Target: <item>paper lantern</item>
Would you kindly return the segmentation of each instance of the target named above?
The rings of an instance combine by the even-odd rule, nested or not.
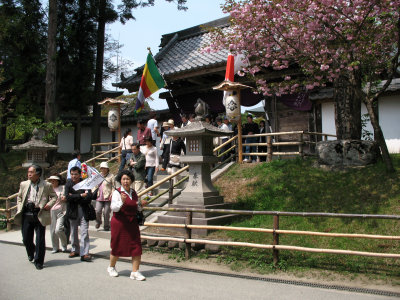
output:
[[[110,109],[110,111],[108,113],[108,127],[112,130],[117,130],[118,128],[119,122],[119,118],[118,111],[115,109]]]
[[[226,115],[229,121],[233,121],[237,122],[240,121],[241,114],[240,110],[239,99],[238,91],[236,90],[228,90],[230,91],[226,91],[226,98],[224,99],[226,111]]]

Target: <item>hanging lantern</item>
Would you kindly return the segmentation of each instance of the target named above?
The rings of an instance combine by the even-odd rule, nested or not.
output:
[[[112,130],[117,130],[119,126],[119,117],[117,109],[113,108],[111,108],[108,113],[108,127]]]
[[[226,110],[226,115],[229,121],[239,122],[241,115],[239,97],[238,95],[239,91],[237,90],[229,90],[224,93],[226,93],[224,101],[225,106]]]

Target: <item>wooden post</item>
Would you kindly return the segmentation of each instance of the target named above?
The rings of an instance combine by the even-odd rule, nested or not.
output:
[[[185,253],[185,258],[188,259],[191,257],[191,244],[190,242],[186,242]],[[192,223],[192,212],[187,212],[186,215],[186,225],[191,225]],[[191,239],[191,229],[186,227],[185,230],[185,239]]]
[[[272,160],[272,138],[271,136],[267,136],[267,162],[271,162]]]
[[[279,234],[275,233],[277,232],[275,231],[279,229],[279,217],[278,215],[274,215],[273,220],[273,245],[279,245]],[[279,259],[279,250],[273,248],[273,263],[276,267],[278,265]]]
[[[118,117],[119,115],[118,122],[118,142],[120,142],[122,137],[121,134],[121,109],[120,104],[117,105],[118,111]],[[121,162],[121,153],[122,151],[120,147],[118,153],[119,154],[118,161],[120,164]]]
[[[10,199],[7,198],[6,203],[6,210],[7,226],[7,231],[8,231],[12,229],[12,225],[9,221],[9,220],[11,217],[10,203]]]
[[[299,152],[300,157],[303,159],[304,159],[304,151],[303,147],[304,139],[303,133],[301,133],[300,136]]]
[[[169,194],[168,203],[171,204],[173,203],[173,199],[174,187],[174,179],[172,178],[170,179],[169,180]]]
[[[324,135],[324,141],[327,141],[328,138],[327,135]]]
[[[243,162],[243,157],[242,138],[242,121],[241,114],[240,112],[238,123],[237,121],[238,136],[237,141],[238,139],[238,162],[241,163]],[[240,89],[238,89],[236,90],[238,97],[238,103],[239,109],[241,106],[241,96]]]

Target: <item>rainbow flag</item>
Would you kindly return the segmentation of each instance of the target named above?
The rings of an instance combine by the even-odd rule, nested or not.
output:
[[[137,99],[134,112],[139,113],[144,106],[145,99],[158,90],[165,86],[165,82],[160,73],[158,69],[151,53],[149,53],[147,57],[146,63],[144,68]]]

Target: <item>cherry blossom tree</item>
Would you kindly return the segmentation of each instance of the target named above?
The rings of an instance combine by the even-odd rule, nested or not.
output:
[[[333,86],[335,91],[334,95],[336,115],[336,128],[338,139],[359,139],[361,135],[361,100],[365,103],[373,126],[375,139],[381,150],[388,171],[394,170],[377,116],[375,106],[379,97],[386,89],[394,76],[398,74],[400,41],[399,33],[400,23],[399,17],[400,7],[400,0],[233,0],[226,0],[223,10],[231,15],[231,26],[229,30],[216,30],[211,46],[205,50],[210,51],[228,47],[231,52],[245,54],[252,64],[242,70],[242,75],[247,74],[255,77],[258,91],[267,96],[280,95],[312,90],[327,86]],[[271,74],[278,75],[280,80],[271,80]],[[386,80],[385,84],[377,86],[382,80]]]

